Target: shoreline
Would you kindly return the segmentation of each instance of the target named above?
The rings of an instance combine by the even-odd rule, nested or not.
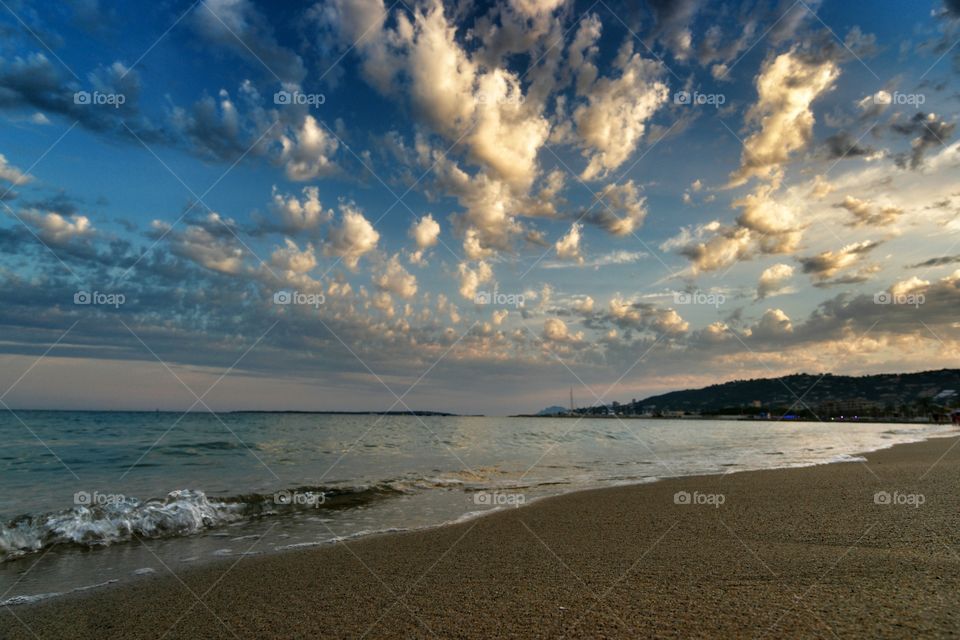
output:
[[[869,450],[837,454],[833,457],[813,462],[796,463],[764,468],[740,468],[675,475],[662,475],[641,480],[629,480],[594,486],[577,486],[564,489],[559,493],[526,497],[519,507],[525,507],[540,501],[563,497],[587,491],[644,486],[653,483],[688,478],[706,478],[761,471],[787,470],[863,461],[866,454],[937,438],[960,437],[960,431],[925,434],[922,440],[903,442],[890,442]],[[353,542],[372,537],[423,532],[439,528],[467,523],[477,519],[491,516],[513,508],[509,505],[492,508],[467,511],[443,521],[410,526],[390,526],[378,529],[364,529],[325,540],[301,542],[254,552],[248,556],[269,557],[281,554],[321,549],[343,542]],[[154,577],[154,571],[144,574],[135,573],[102,578],[99,582],[80,585],[62,590],[52,590],[0,598],[0,607],[28,607],[39,603],[73,596],[94,594],[106,589],[123,589],[149,576]],[[75,547],[69,550],[81,553],[109,553],[142,542],[135,534],[132,539],[110,545],[109,549],[94,549]],[[221,563],[229,563],[240,556],[226,556],[219,558],[205,558],[181,571],[199,570]],[[16,562],[31,564],[56,547],[51,547],[16,559]],[[143,539],[150,543],[190,539],[198,534]],[[488,493],[517,494],[524,495],[524,489],[504,487],[499,489],[487,489]],[[152,556],[161,566],[155,572],[163,576],[163,561],[158,557]],[[222,525],[201,533],[212,533],[224,529]]]
[[[866,453],[866,462],[670,478],[643,484],[583,490],[539,499],[518,509],[498,510],[461,522],[403,532],[379,533],[319,547],[217,561],[174,576],[159,574],[132,582],[2,610],[10,637],[100,637],[106,627],[114,637],[158,637],[176,621],[167,637],[286,637],[305,635],[358,637],[373,624],[369,637],[485,637],[522,636],[625,637],[655,633],[662,635],[759,635],[763,621],[780,634],[831,635],[908,636],[923,632],[948,634],[960,632],[960,619],[948,607],[960,590],[960,556],[953,547],[960,503],[953,493],[960,454],[956,436],[943,436]],[[704,614],[704,618],[677,617],[677,602]],[[896,504],[903,496],[924,496],[922,505]],[[798,597],[806,591],[834,591],[831,598]],[[876,491],[886,491],[894,504],[875,504]],[[292,613],[270,622],[278,608]],[[685,491],[689,502],[677,504],[674,498]]]

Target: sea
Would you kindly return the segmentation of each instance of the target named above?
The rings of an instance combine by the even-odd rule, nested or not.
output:
[[[367,535],[437,526],[512,508],[546,497],[589,488],[652,482],[671,477],[864,461],[860,453],[957,433],[951,425],[595,418],[531,418],[283,413],[212,413],[18,411],[0,413],[0,605],[24,605],[67,594],[183,571],[208,562],[322,546]]]

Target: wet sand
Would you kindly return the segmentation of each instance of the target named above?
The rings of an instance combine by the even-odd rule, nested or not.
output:
[[[173,576],[169,572],[113,588],[0,610],[0,638],[399,638],[892,637],[955,637],[960,635],[960,451],[956,438],[940,438],[867,454],[867,463],[844,463],[805,468],[674,479],[646,485],[588,491],[557,497],[459,524],[417,532],[374,536],[309,550],[225,560]],[[894,504],[877,504],[876,492],[886,492]],[[676,504],[676,492],[687,492],[690,504]]]

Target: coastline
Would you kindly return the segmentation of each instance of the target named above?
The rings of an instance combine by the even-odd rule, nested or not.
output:
[[[10,638],[163,637],[236,637],[359,636],[376,637],[598,637],[729,635],[812,636],[852,635],[900,637],[960,632],[960,618],[949,609],[960,589],[959,499],[952,493],[960,461],[956,437],[938,437],[864,454],[868,461],[664,479],[653,483],[577,491],[441,527],[366,536],[328,546],[215,562],[175,576],[160,574],[128,583],[0,611]],[[886,491],[894,502],[905,496],[922,496],[922,504],[875,504],[877,491]],[[687,492],[690,504],[675,504],[676,492]]]

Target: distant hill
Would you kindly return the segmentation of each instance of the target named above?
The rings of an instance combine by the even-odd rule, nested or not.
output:
[[[554,405],[541,410],[535,415],[542,416],[549,416],[556,415],[567,412],[569,410],[561,406]]]
[[[960,369],[945,369],[915,373],[856,376],[797,374],[777,378],[738,380],[696,389],[671,392],[624,404],[614,403],[611,407],[620,414],[658,414],[678,411],[703,414],[785,412],[823,417],[855,414],[866,416],[921,416],[939,412],[943,407],[960,407]],[[602,412],[607,408],[592,407],[577,410],[581,413],[591,414]]]

